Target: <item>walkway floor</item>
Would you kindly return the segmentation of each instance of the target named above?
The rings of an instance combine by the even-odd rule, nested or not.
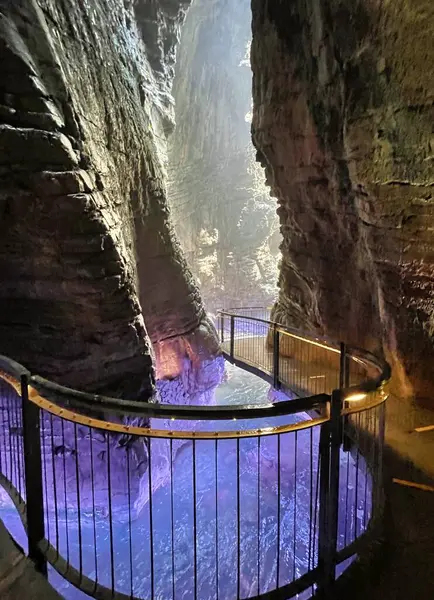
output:
[[[339,363],[339,354],[332,354],[335,365],[326,366],[314,362],[318,357],[314,347],[298,349],[298,353],[304,360],[281,356],[279,362],[279,378],[284,381],[294,392],[305,395],[311,395],[325,393],[329,394],[334,389],[339,388],[339,373],[337,367]],[[273,371],[273,350],[267,345],[264,336],[239,338],[234,341],[234,358],[239,358],[244,362],[262,369],[271,375]],[[223,347],[229,355],[230,350],[229,343],[225,342]]]
[[[357,565],[346,581],[342,580],[341,592],[335,596],[335,600],[406,600],[432,600],[434,596],[434,492],[420,490],[402,486],[393,482],[393,478],[434,485],[434,478],[430,477],[426,469],[431,473],[434,459],[432,452],[434,433],[424,434],[425,438],[418,438],[402,422],[401,428],[392,422],[388,426],[387,449],[385,456],[387,507],[383,542],[366,563]],[[392,413],[398,401],[391,399],[389,406]],[[411,413],[413,417],[417,417],[417,409],[412,409]],[[399,444],[398,451],[392,449]],[[424,470],[418,469],[419,464]]]
[[[0,519],[0,600],[61,600],[62,597],[54,590],[43,576],[36,571],[32,563],[23,553],[21,549],[13,541]]]
[[[434,600],[434,491],[425,491],[402,486],[392,481],[396,479],[434,486],[434,431],[419,433],[414,431],[416,427],[434,425],[434,412],[423,408],[412,402],[391,396],[387,401],[386,418],[385,484],[387,501],[383,539],[371,556],[357,565],[341,578],[334,600]],[[301,387],[313,393],[320,393],[337,387],[338,376],[336,369],[320,367],[308,368],[307,363],[284,358],[281,361],[282,374],[298,379]],[[235,342],[235,355],[245,355],[252,364],[259,363],[268,366],[270,373],[272,368],[272,352],[263,345],[244,339]]]

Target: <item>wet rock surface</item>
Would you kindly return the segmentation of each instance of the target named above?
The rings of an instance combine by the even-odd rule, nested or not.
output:
[[[81,0],[72,4],[64,0],[1,1],[0,6],[0,313],[0,351],[22,362],[33,371],[79,389],[146,398],[154,392],[154,378],[152,342],[161,356],[160,341],[194,333],[207,338],[196,343],[217,352],[214,331],[206,319],[199,293],[172,228],[165,193],[166,134],[173,128],[173,101],[170,93],[179,28],[189,3],[185,0],[163,2],[99,0]]]
[[[399,394],[415,394],[420,398],[432,398],[433,318],[433,187],[434,175],[432,137],[434,78],[432,54],[433,4],[428,0],[401,1],[392,3],[330,0],[286,3],[278,0],[253,0],[253,37],[252,54],[254,111],[253,137],[261,162],[265,165],[268,182],[277,201],[283,239],[279,298],[273,315],[279,320],[321,332],[379,352],[383,348],[393,367]]]

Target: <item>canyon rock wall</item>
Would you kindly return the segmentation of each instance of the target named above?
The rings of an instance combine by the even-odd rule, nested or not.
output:
[[[185,359],[199,361],[217,352],[215,333],[205,314],[198,289],[187,266],[170,221],[165,188],[166,135],[173,129],[173,100],[170,94],[179,29],[190,0],[167,0],[160,2],[141,0],[0,0],[0,351],[16,359],[38,373],[74,387],[145,398],[154,391],[153,344],[160,375],[177,376]]]
[[[274,202],[263,183],[263,171],[256,162],[250,134],[251,106],[251,72],[250,65],[251,17],[250,0],[194,0],[183,25],[173,90],[175,101],[176,128],[170,139],[169,154],[169,197],[173,210],[175,227],[192,269],[200,283],[201,291],[208,308],[213,311],[221,307],[268,305],[276,298],[277,269],[280,239]]]
[[[254,109],[252,131],[259,159],[265,166],[269,185],[277,201],[283,239],[278,301],[273,312],[277,319],[378,351],[383,347],[394,368],[397,393],[431,399],[434,386],[432,374],[434,322],[434,156],[433,133],[434,103],[434,49],[433,42],[434,4],[429,0],[293,0],[253,0],[253,33],[252,56]]]

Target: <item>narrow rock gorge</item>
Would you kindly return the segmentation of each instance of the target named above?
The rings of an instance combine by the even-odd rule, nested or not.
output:
[[[146,398],[153,394],[155,375],[172,378],[187,372],[186,381],[202,381],[194,374],[219,352],[215,332],[205,312],[202,295],[210,309],[238,304],[267,304],[275,298],[275,282],[280,260],[279,295],[273,312],[276,319],[377,351],[383,350],[393,365],[398,394],[430,398],[432,389],[433,329],[433,157],[434,69],[432,37],[433,3],[429,0],[293,0],[193,0],[148,0],[0,0],[0,350],[40,373],[78,388]],[[252,15],[253,110],[249,63]],[[249,131],[252,116],[252,138],[266,178],[256,162]],[[184,256],[185,252],[201,288],[201,294]],[[280,218],[280,236],[276,225],[275,206]]]
[[[434,95],[434,55],[433,36],[434,6],[431,0],[399,0],[392,2],[373,0],[253,0],[253,40],[251,57],[253,73],[253,138],[272,193],[277,199],[283,241],[278,300],[273,315],[280,321],[323,333],[378,352],[382,346],[394,369],[395,391],[402,396],[416,395],[419,399],[432,399],[433,385],[432,373],[434,321],[434,150],[433,139]]]
[[[252,90],[250,61],[251,25],[250,0],[195,0],[189,10],[183,27],[177,59],[173,93],[175,101],[176,127],[170,139],[169,156],[169,198],[173,209],[174,223],[190,265],[199,282],[206,305],[213,313],[217,308],[240,306],[267,306],[275,300],[280,239],[274,199],[270,198],[260,165],[256,161],[250,133]]]
[[[0,280],[0,351],[22,362],[33,371],[77,388],[147,398],[154,392],[153,347],[159,376],[178,376],[185,361],[196,364],[215,355],[219,351],[213,327],[206,316],[199,291],[187,265],[171,223],[165,186],[166,137],[173,127],[173,100],[170,93],[180,27],[190,0],[150,1],[132,0],[0,0]]]

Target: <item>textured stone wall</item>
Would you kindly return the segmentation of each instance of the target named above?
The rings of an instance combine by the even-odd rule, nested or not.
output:
[[[190,0],[73,0],[0,0],[0,351],[22,362],[34,371],[82,389],[147,397],[153,389],[152,340],[160,374],[176,375],[185,357],[199,361],[217,350],[214,331],[205,315],[199,292],[188,268],[170,222],[165,187],[166,136],[173,126],[173,100],[170,94],[179,29]]]
[[[255,153],[250,134],[251,105],[252,101],[250,60],[251,22],[250,0],[194,0],[183,25],[173,90],[175,101],[176,128],[170,139],[169,158],[169,199],[173,208],[175,227],[192,269],[200,283],[201,292],[208,307],[213,311],[217,308],[247,305],[267,305],[275,300],[276,292],[279,235],[275,204],[264,185],[262,169],[255,161]]]
[[[273,193],[277,196],[283,241],[279,299],[274,309],[277,318],[379,351],[381,343],[394,368],[397,392],[431,399],[434,388],[432,379],[434,306],[434,204],[433,200],[434,170],[433,122],[434,112],[434,5],[431,0],[293,0],[253,0],[253,42],[252,51],[254,111],[253,138]]]

